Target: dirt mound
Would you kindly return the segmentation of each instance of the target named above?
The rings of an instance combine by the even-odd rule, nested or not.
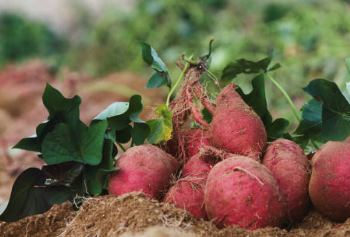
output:
[[[49,237],[58,236],[66,228],[66,224],[72,220],[75,215],[71,204],[67,202],[60,205],[55,205],[47,212],[43,214],[28,217],[15,222],[10,223],[0,222],[0,230],[1,236],[12,237],[22,236],[25,237]]]
[[[132,236],[136,233],[147,232],[143,236],[158,236],[162,237],[191,236],[197,236],[201,237],[208,236],[216,237],[233,236],[248,236],[252,237],[263,236],[286,237],[309,236],[350,236],[350,219],[341,224],[329,221],[316,211],[311,211],[302,223],[294,226],[289,232],[285,229],[273,228],[266,228],[250,231],[234,226],[219,230],[211,222],[202,220],[196,220],[188,213],[180,209],[175,208],[171,205],[148,199],[141,193],[133,193],[120,196],[117,198],[111,195],[87,199],[79,211],[75,213],[68,202],[59,206],[55,206],[48,212],[44,214],[25,218],[17,222],[11,223],[0,223],[0,232],[2,237],[23,236],[40,236],[79,237],[94,236],[103,237]]]

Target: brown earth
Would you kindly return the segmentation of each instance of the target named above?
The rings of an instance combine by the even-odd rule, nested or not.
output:
[[[19,221],[12,223],[8,223],[0,222],[0,231],[2,237],[22,236],[43,237],[79,237],[96,236],[100,237],[135,236],[135,233],[147,232],[148,233],[140,236],[157,236],[161,237],[182,236],[195,236],[202,237],[206,236],[219,237],[241,236],[246,237],[268,236],[279,237],[316,236],[321,237],[332,236],[336,237],[341,236],[350,236],[350,218],[344,223],[336,223],[328,220],[317,212],[313,210],[306,216],[303,222],[294,226],[289,232],[285,229],[273,228],[265,228],[252,231],[245,230],[237,226],[232,226],[219,230],[210,221],[197,220],[185,211],[174,207],[171,205],[148,199],[141,193],[131,193],[116,197],[111,195],[86,199],[79,211],[74,212],[69,203],[65,203],[61,205],[56,205],[48,212],[43,214],[25,218]]]

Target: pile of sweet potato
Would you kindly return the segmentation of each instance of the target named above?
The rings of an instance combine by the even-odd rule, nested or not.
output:
[[[343,221],[350,216],[350,141],[338,142],[328,142],[315,154],[310,162],[300,147],[292,141],[284,139],[279,139],[267,144],[267,136],[263,122],[253,109],[246,104],[236,91],[236,84],[231,84],[222,89],[217,99],[212,121],[209,128],[204,126],[187,131],[184,135],[185,139],[185,151],[188,158],[186,162],[170,155],[160,148],[152,145],[143,145],[127,150],[117,161],[118,170],[111,176],[109,184],[109,193],[117,195],[132,191],[142,191],[150,197],[170,203],[189,212],[195,217],[211,220],[219,227],[225,227],[235,224],[247,229],[254,229],[270,226],[280,227],[286,224],[302,221],[311,206],[310,197],[313,205],[324,215],[336,221]]]

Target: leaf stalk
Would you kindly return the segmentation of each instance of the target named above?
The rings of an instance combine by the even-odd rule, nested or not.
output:
[[[279,89],[286,99],[291,107],[295,116],[300,123],[301,119],[299,115],[293,102],[290,97],[287,93],[277,81],[270,75],[266,73],[267,76],[274,85]]]
[[[126,150],[126,149],[120,142],[116,141],[116,142],[123,151],[124,153]]]
[[[171,96],[174,92],[176,88],[177,88],[185,74],[190,63],[188,61],[185,65],[185,66],[180,75],[175,84],[170,90],[167,97],[166,103],[166,107],[169,108],[169,105]],[[192,57],[191,55],[190,60]]]

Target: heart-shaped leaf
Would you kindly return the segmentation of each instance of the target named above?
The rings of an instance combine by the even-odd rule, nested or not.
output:
[[[11,222],[16,221],[27,216],[43,213],[47,211],[55,204],[59,204],[63,202],[72,198],[74,194],[68,187],[62,186],[51,186],[45,187],[44,184],[46,180],[45,174],[39,169],[35,168],[29,168],[19,175],[14,184],[11,193],[10,199],[5,208],[1,208],[3,211],[0,216],[0,221],[4,221]]]
[[[53,131],[47,134],[43,143],[42,155],[47,164],[58,164],[64,162],[70,161],[83,162],[92,165],[96,165],[100,163],[102,158],[102,146],[105,132],[107,128],[107,121],[101,121],[94,124],[87,128],[85,124],[81,123],[77,126],[73,127],[67,124],[63,124],[63,123],[56,125]]]
[[[30,137],[24,138],[17,143],[14,147],[15,148],[33,151],[41,152],[43,142],[46,135],[53,130],[56,125],[60,123],[71,123],[71,124],[79,122],[79,107],[81,103],[81,99],[78,95],[70,99],[65,98],[58,90],[54,88],[49,84],[47,84],[42,97],[43,102],[45,106],[49,112],[49,119],[46,121],[38,125],[36,129],[36,134]]]

